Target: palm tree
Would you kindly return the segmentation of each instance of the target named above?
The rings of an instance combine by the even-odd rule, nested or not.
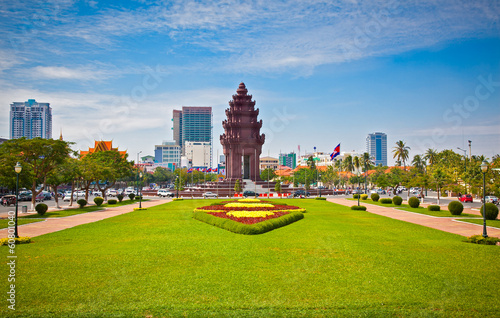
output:
[[[343,168],[347,171],[352,172],[354,169],[353,163],[353,159],[351,155],[348,155],[348,156],[344,158],[343,163]]]
[[[426,152],[423,158],[429,162],[429,166],[430,164],[432,166],[435,162],[437,154],[437,151],[434,149],[429,148]]]
[[[413,157],[412,164],[418,171],[423,172],[425,172],[424,171],[426,164],[425,160],[419,155],[416,155]]]
[[[362,163],[366,169],[364,170],[368,170],[368,168],[371,168],[374,164],[374,163],[369,153],[365,152],[364,154],[363,152]]]
[[[405,169],[406,171],[406,165],[405,163],[409,156],[409,151],[411,148],[405,144],[406,143],[401,140],[400,140],[396,142],[396,146],[393,149],[393,154],[394,152],[393,158],[397,158],[398,160],[402,161]]]

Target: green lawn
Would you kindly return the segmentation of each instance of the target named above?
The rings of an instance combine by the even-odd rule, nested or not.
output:
[[[498,220],[486,220],[486,222],[487,226],[496,227],[496,228],[500,228],[500,220],[496,219]],[[468,219],[460,220],[461,221],[466,222],[483,225],[483,219],[481,218],[482,219],[472,220]]]
[[[34,238],[34,243],[17,246],[16,312],[8,311],[5,300],[0,313],[14,317],[364,317],[498,317],[500,306],[495,292],[500,284],[500,247],[462,243],[463,237],[361,211],[356,211],[324,201],[305,200],[278,200],[306,208],[305,218],[287,226],[259,235],[238,235],[193,219],[193,207],[209,204],[204,200],[187,200],[174,202]],[[1,265],[0,275],[7,278],[9,267]]]
[[[475,217],[479,218],[482,216],[471,214],[463,213],[459,216],[452,215],[448,210],[441,209],[441,211],[430,211],[425,207],[412,208],[407,204],[402,204],[398,206],[394,204],[383,204],[379,202],[375,202],[370,199],[365,200],[360,200],[360,203],[364,203],[378,205],[380,206],[396,208],[401,210],[433,216],[440,217],[454,217],[458,218],[463,217],[470,217],[474,218]],[[349,200],[356,201],[357,203],[357,199],[348,198]]]
[[[42,219],[27,219],[19,218],[18,216],[18,225],[20,225],[32,223],[43,221]],[[7,228],[9,220],[7,219],[0,219],[0,229]]]

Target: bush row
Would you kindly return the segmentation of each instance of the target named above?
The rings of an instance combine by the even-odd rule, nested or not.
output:
[[[319,200],[326,200],[326,197],[317,197],[314,199]]]
[[[351,206],[351,210],[359,210],[366,211],[366,206],[361,206],[353,205],[355,206]]]
[[[440,211],[440,206],[438,205],[430,205],[427,207],[428,211]]]

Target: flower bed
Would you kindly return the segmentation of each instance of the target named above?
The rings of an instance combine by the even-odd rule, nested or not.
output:
[[[306,210],[296,206],[291,206],[253,199],[242,199],[237,201],[226,201],[194,209],[195,215],[193,217],[199,220],[225,229],[236,233],[245,234],[260,234],[271,230],[275,228],[287,225],[303,218],[302,212]]]

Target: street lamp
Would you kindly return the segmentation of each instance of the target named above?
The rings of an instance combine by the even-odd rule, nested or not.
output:
[[[176,198],[179,198],[179,175],[176,176],[175,185],[177,193],[176,194]]]
[[[319,181],[318,183],[319,193],[319,197],[321,197],[321,187],[319,185]],[[321,173],[318,174],[319,180],[321,180]]]
[[[359,188],[360,181],[359,183],[360,169],[361,171],[360,167],[356,167],[358,168],[355,168],[355,171],[357,175],[358,183],[357,191],[358,201],[358,206],[360,206],[360,192],[359,190],[360,186]]]
[[[22,169],[21,163],[17,162],[14,168],[16,173],[16,200],[15,219],[15,234],[14,232],[15,238],[18,238],[18,198],[19,178],[19,174],[21,173]]]
[[[488,169],[488,163],[485,161],[484,160],[480,166],[483,174],[483,235],[481,235],[485,238],[487,238],[488,237],[486,227],[486,210],[485,191],[485,175]]]
[[[139,197],[139,202],[140,200],[139,209],[143,208],[142,207],[142,175],[143,177],[142,172],[139,172],[139,179],[141,180],[141,184],[140,195],[138,191]]]

